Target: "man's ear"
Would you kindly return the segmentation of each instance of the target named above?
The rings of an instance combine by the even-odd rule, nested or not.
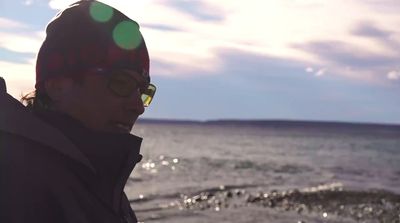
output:
[[[59,101],[66,97],[72,88],[73,86],[73,82],[70,78],[60,77],[56,77],[58,78],[53,78],[46,81],[44,84],[45,89],[48,96],[54,101]]]

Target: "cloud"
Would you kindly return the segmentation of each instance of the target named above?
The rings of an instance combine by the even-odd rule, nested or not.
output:
[[[6,18],[0,17],[0,28],[3,30],[8,29],[12,30],[21,29],[25,29],[29,27],[27,25],[17,21],[11,20]]]
[[[208,2],[200,0],[195,1],[175,0],[159,0],[157,3],[166,5],[179,11],[189,15],[195,19],[204,22],[219,22],[223,20],[224,20],[224,16],[219,8],[214,5],[210,4],[210,2]]]
[[[398,63],[400,56],[396,49],[400,40],[400,34],[397,28],[400,22],[400,15],[395,12],[385,10],[381,7],[376,11],[374,7],[381,1],[367,0],[348,0],[345,5],[337,1],[301,0],[251,0],[247,2],[223,0],[218,1],[208,0],[189,1],[167,0],[149,0],[145,1],[133,0],[104,0],[141,24],[141,29],[147,43],[152,60],[157,64],[151,68],[157,74],[177,76],[177,74],[186,75],[197,69],[201,69],[203,75],[214,73],[223,67],[221,55],[216,54],[217,49],[224,48],[290,60],[300,61],[308,66],[317,67],[314,74],[318,73],[319,69],[325,68],[331,75],[339,75],[350,78],[371,81],[387,80],[383,75],[385,70],[392,70]],[[67,0],[52,0],[48,3],[52,9],[60,9],[74,2]],[[384,0],[387,6],[398,7],[398,0]],[[167,70],[160,69],[166,64],[170,64]]]
[[[387,74],[387,78],[390,80],[399,80],[400,78],[400,71],[391,71]]]
[[[33,53],[20,53],[13,51],[0,47],[0,61],[6,61],[16,63],[29,63],[30,60],[35,57],[35,54]]]
[[[372,9],[378,12],[388,14],[398,14],[398,13],[400,10],[400,5],[398,1],[399,0],[363,0],[366,5]]]
[[[385,86],[361,82],[357,80],[347,80],[337,76],[331,75],[320,78],[304,73],[304,67],[314,67],[300,61],[276,57],[272,57],[240,50],[222,48],[214,50],[217,57],[222,58],[220,70],[214,71],[212,75],[204,75],[199,71],[191,71],[194,73],[187,73],[188,78],[171,78],[158,76],[153,78],[162,88],[152,111],[146,114],[152,117],[200,119],[233,118],[256,119],[254,118],[327,120],[388,122],[393,121],[399,122],[398,112],[400,111],[398,95],[400,91],[398,87],[389,88]],[[192,109],[175,109],[184,107]],[[170,97],[176,94],[180,97]],[[320,69],[313,68],[314,72]],[[333,73],[329,69],[329,74]]]
[[[315,71],[315,76],[321,76],[325,75],[326,71],[326,69],[325,68],[321,68],[323,69],[319,69],[316,73]]]
[[[4,50],[11,51],[18,53],[34,53],[36,54],[44,38],[44,32],[40,32],[32,30],[30,26],[21,22],[5,18],[0,18],[0,29],[1,27],[0,36],[0,48],[4,53]]]
[[[390,32],[382,29],[368,22],[362,22],[351,32],[355,35],[356,35],[368,37],[379,38],[383,38],[385,39],[391,36],[393,32]]]
[[[377,44],[381,46],[386,48],[388,51],[387,53],[393,55],[400,55],[398,49],[400,49],[400,39],[399,37],[400,33],[393,31],[389,31],[378,26],[377,25],[370,22],[362,22],[356,26],[352,32],[353,35],[359,36],[365,38],[369,38],[375,41],[375,44]]]
[[[142,23],[140,26],[144,28],[160,30],[161,31],[184,31],[176,27],[166,25],[162,24],[156,24]]]
[[[326,68],[319,71],[321,72],[315,72],[316,76],[320,76],[324,74],[327,68],[337,75],[342,75],[349,78],[370,81],[377,81],[381,82],[386,79],[383,75],[384,71],[398,66],[398,62],[400,61],[400,55],[393,55],[382,53],[371,52],[368,48],[361,48],[344,42],[334,41],[319,41],[302,44],[304,45],[294,45],[295,48],[300,49],[319,58],[319,65]]]
[[[219,12],[224,19],[212,24],[207,19],[195,18],[187,15],[187,11],[181,14],[183,6],[191,1],[169,1],[175,4],[159,5],[149,4],[146,9],[151,13],[145,13],[141,19],[155,23],[167,25],[168,31],[177,30],[182,31],[171,33],[154,31],[153,27],[146,27],[143,31],[150,40],[148,46],[156,45],[153,49],[153,55],[167,63],[171,63],[178,66],[203,63],[218,70],[221,58],[215,54],[215,49],[222,48],[228,48],[261,54],[266,56],[293,59],[319,67],[324,67],[336,75],[370,81],[382,79],[382,70],[389,69],[398,61],[398,53],[393,48],[381,43],[377,44],[376,38],[390,37],[394,42],[400,39],[396,34],[397,28],[396,24],[400,22],[400,16],[375,11],[366,3],[360,0],[351,0],[346,3],[346,10],[343,9],[343,4],[333,1],[260,1],[254,0],[248,3],[242,3],[222,1],[209,1],[205,0],[200,2],[224,9]],[[177,61],[170,60],[176,56],[180,59]],[[191,7],[201,8],[192,3]],[[160,17],[165,19],[160,23]],[[183,4],[177,7],[178,2]],[[190,52],[198,52],[196,55]],[[182,59],[182,63],[177,62]]]
[[[22,95],[30,92],[34,90],[35,76],[35,70],[34,61],[31,60],[29,63],[17,63],[2,61],[0,60],[1,73],[0,74],[6,81],[8,93],[10,93],[14,97],[19,99]]]
[[[271,56],[266,56],[262,54],[227,48],[221,48],[214,50],[217,57],[222,58],[219,62],[220,64],[219,69],[212,72],[212,75],[207,76],[228,85],[230,84],[242,88],[247,88],[249,87],[263,91],[275,90],[292,92],[292,90],[297,89],[293,86],[298,85],[300,88],[304,85],[310,84],[310,81],[314,81],[318,82],[318,80],[312,76],[304,74],[304,70],[305,64],[301,61],[290,59]],[[200,76],[196,71],[192,71],[195,73],[188,73],[188,75],[195,76]],[[305,93],[308,89],[304,89]]]
[[[293,47],[295,47],[304,50],[309,53],[319,57],[322,61],[326,61],[332,63],[342,66],[348,66],[360,68],[370,68],[378,66],[383,66],[392,65],[397,63],[398,59],[397,57],[392,57],[385,55],[381,55],[370,52],[366,49],[362,49],[346,43],[337,41],[320,41],[318,42],[312,42],[306,43],[302,45],[297,45]]]
[[[77,1],[71,0],[50,0],[49,3],[49,7],[52,9],[58,10],[63,9],[67,7],[71,4]]]
[[[318,77],[321,76],[325,75],[327,70],[326,68],[322,68],[320,69],[314,70],[314,68],[310,67],[308,67],[304,70],[308,73],[311,73]]]
[[[115,7],[122,12],[126,13],[128,11],[134,15],[133,19],[142,14],[146,5],[150,4],[154,4],[155,0],[120,0],[117,1],[113,0],[99,0],[102,2],[106,4],[108,4],[114,7]],[[61,10],[66,8],[77,1],[78,0],[49,0],[48,6],[52,9],[57,10]]]
[[[20,53],[37,53],[40,47],[43,40],[42,33],[35,33],[33,32],[28,35],[20,32],[0,32],[0,48],[2,48]]]
[[[29,6],[33,4],[34,2],[34,0],[25,0],[23,3],[24,5]]]
[[[18,99],[22,93],[26,93],[32,90],[35,77],[35,56],[41,44],[44,34],[41,32],[37,32],[32,30],[29,25],[13,20],[1,18],[0,21],[0,26],[2,31],[0,31],[0,63],[1,71],[0,76],[4,77],[7,82],[9,93]]]

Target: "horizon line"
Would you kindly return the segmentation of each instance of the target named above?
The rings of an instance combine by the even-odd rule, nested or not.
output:
[[[168,123],[166,122],[181,123],[195,123],[208,124],[217,123],[224,124],[222,123],[231,124],[238,123],[236,124],[263,123],[261,122],[270,123],[285,123],[283,122],[290,123],[297,123],[332,124],[356,125],[389,126],[400,127],[400,123],[396,123],[374,122],[352,121],[348,121],[326,120],[316,120],[294,119],[242,119],[238,118],[216,119],[208,119],[204,120],[188,119],[184,119],[162,118],[139,118],[138,121]]]

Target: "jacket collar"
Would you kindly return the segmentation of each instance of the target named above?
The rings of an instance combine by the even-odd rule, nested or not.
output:
[[[0,92],[0,105],[1,109],[0,116],[0,131],[2,131],[21,136],[46,146],[57,151],[62,154],[80,163],[89,168],[92,172],[96,172],[95,168],[83,153],[67,138],[59,130],[37,118],[34,114],[28,111],[21,103],[5,92]]]
[[[141,160],[140,149],[142,138],[130,134],[112,133],[94,131],[86,127],[79,121],[65,114],[52,111],[36,113],[37,116],[57,128],[76,145],[77,148],[86,156],[97,171],[95,180],[89,183],[93,185],[93,189],[104,202],[112,205],[114,210],[118,211],[124,186],[135,165]]]
[[[96,187],[98,191],[96,191],[100,198],[111,205],[114,211],[118,212],[125,184],[137,162],[143,157],[139,154],[142,138],[128,134],[114,134],[95,132],[84,128],[74,119],[58,114],[53,113],[43,114],[32,113],[18,101],[8,94],[4,92],[0,92],[0,131],[17,135],[31,140],[55,150],[60,153],[85,166],[98,177],[99,181]],[[65,129],[62,125],[67,125]]]
[[[124,187],[134,167],[143,158],[139,153],[142,138],[130,134],[122,135],[120,134],[116,135],[91,132],[80,126],[78,122],[66,117],[62,118],[56,114],[44,114],[35,114],[29,111],[28,109],[6,92],[5,84],[0,83],[0,131],[17,135],[34,141],[56,151],[85,166],[100,179],[98,190],[99,197],[112,205],[114,211],[118,212],[120,205]],[[71,124],[70,128],[63,128],[59,125],[67,125]],[[101,196],[106,192],[107,196]],[[100,183],[107,182],[104,184]]]

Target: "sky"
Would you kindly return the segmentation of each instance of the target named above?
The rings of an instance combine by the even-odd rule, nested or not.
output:
[[[147,108],[143,118],[204,120],[227,119],[269,119],[358,122],[400,124],[400,12],[400,2],[395,0],[217,0],[105,0],[103,2],[114,7],[139,23],[150,54],[150,74],[153,82],[158,86],[157,93],[152,105]],[[9,93],[17,98],[33,90],[35,79],[35,66],[36,54],[45,36],[45,27],[57,12],[75,1],[63,0],[0,0],[0,75],[6,79]]]

